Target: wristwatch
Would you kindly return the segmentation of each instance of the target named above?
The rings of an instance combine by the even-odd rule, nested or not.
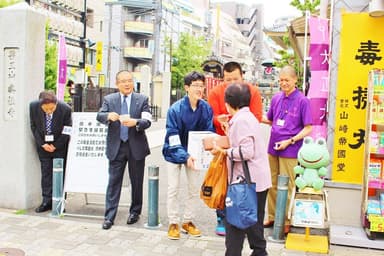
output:
[[[291,144],[291,145],[295,144],[295,140],[292,138],[294,137],[290,138]]]

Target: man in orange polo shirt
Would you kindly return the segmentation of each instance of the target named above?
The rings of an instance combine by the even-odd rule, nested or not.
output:
[[[220,84],[212,89],[209,93],[208,98],[208,102],[211,106],[213,111],[213,121],[216,133],[221,135],[225,135],[225,126],[230,118],[227,110],[225,106],[224,98],[224,94],[226,89],[229,84],[243,82],[243,74],[241,66],[238,62],[232,62],[234,61],[225,63],[223,70],[223,83]],[[263,111],[261,96],[259,90],[253,85],[249,84],[250,89],[251,93],[250,110],[255,116],[260,123],[262,119],[262,109]],[[225,236],[225,229],[223,219],[225,216],[223,211],[217,209],[217,226],[215,231],[217,235]]]

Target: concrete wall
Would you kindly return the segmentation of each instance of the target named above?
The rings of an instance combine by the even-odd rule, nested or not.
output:
[[[330,217],[329,222],[330,225],[340,225],[360,227],[362,222],[361,221],[361,206],[362,194],[361,190],[359,186],[336,186],[336,184],[326,184],[325,189],[328,193],[328,205],[330,213]]]
[[[0,139],[0,153],[1,157],[0,166],[0,207],[15,209],[24,209],[37,205],[41,199],[40,178],[40,167],[29,124],[29,102],[37,98],[40,91],[44,88],[45,38],[45,17],[35,11],[24,2],[23,3],[0,9],[0,83],[1,87],[0,92],[0,131],[2,135]]]

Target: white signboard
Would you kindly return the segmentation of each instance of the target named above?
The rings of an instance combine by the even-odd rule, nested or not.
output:
[[[72,115],[73,123],[71,137],[69,145],[66,168],[64,188],[64,192],[95,193],[105,194],[108,181],[108,160],[105,155],[106,143],[107,126],[98,122],[96,119],[97,112],[74,112]]]
[[[294,213],[293,217],[294,222],[293,225],[296,226],[306,227],[321,228],[324,226],[324,217],[325,210],[324,205],[324,201],[318,200],[295,199],[294,204]]]
[[[197,170],[201,170],[206,171],[208,168],[210,163],[213,158],[213,155],[209,152],[211,151],[205,151],[203,145],[203,141],[202,143],[203,138],[207,137],[213,134],[215,134],[214,133],[207,131],[190,131],[188,137],[188,148],[187,150],[190,155],[196,159],[195,163],[195,167]]]

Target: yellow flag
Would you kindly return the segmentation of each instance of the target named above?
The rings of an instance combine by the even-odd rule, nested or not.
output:
[[[103,45],[102,41],[98,41],[96,44],[96,70],[97,72],[101,72],[102,70],[102,65],[103,49]]]

